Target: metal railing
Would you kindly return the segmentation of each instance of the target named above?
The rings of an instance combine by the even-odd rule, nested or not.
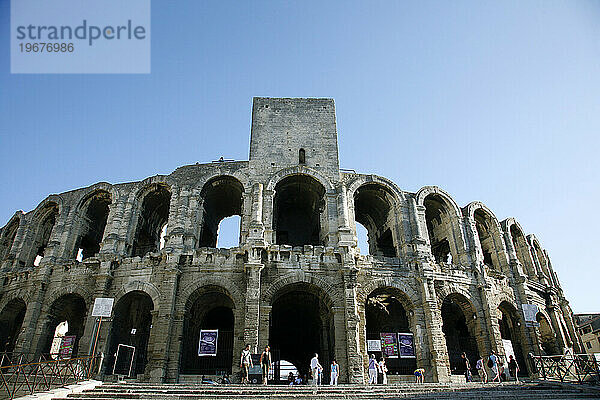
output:
[[[49,355],[41,355],[33,361],[28,361],[27,354],[15,354],[3,353],[0,362],[0,399],[9,399],[61,387],[86,380],[98,373],[99,357],[95,357],[55,358]]]
[[[540,379],[551,381],[587,383],[591,383],[600,384],[600,364],[594,355],[582,354],[569,354],[553,356],[538,356],[530,354],[529,358],[533,372],[537,374]]]

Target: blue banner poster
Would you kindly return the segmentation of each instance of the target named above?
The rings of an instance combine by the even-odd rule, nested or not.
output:
[[[414,337],[412,333],[398,333],[399,353],[399,358],[415,358],[414,345]]]
[[[398,350],[397,335],[394,333],[380,333],[381,343],[381,347],[382,355],[386,358],[398,358]]]
[[[199,345],[198,352],[198,356],[216,356],[217,354],[218,330],[201,330],[200,333]]]

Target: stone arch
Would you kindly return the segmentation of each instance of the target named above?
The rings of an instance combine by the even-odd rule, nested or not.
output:
[[[159,244],[162,230],[168,222],[170,216],[171,200],[174,192],[173,188],[162,175],[143,180],[138,186],[139,188],[133,196],[133,202],[134,206],[132,210],[133,214],[131,219],[128,249],[133,256],[142,256],[149,252],[154,252],[159,250]]]
[[[29,304],[32,294],[26,289],[17,289],[19,290],[12,291],[4,295],[0,301],[0,311],[10,302],[14,300],[19,299],[24,300],[25,304]]]
[[[525,274],[531,279],[536,279],[537,275],[535,270],[535,266],[531,254],[531,249],[523,229],[518,221],[514,218],[511,217],[504,220],[501,224],[505,234],[507,248],[510,242],[514,251],[514,255],[521,265]]]
[[[536,319],[539,324],[538,331],[541,346],[543,351],[547,355],[558,355],[562,354],[557,338],[556,333],[552,326],[551,320],[547,313],[542,309],[540,308],[536,316]]]
[[[357,291],[357,303],[364,304],[371,293],[378,289],[389,288],[399,292],[403,293],[403,304],[407,309],[407,311],[412,310],[421,304],[421,297],[417,290],[403,281],[394,280],[394,279],[390,277],[380,278],[369,280],[367,284],[363,286],[361,286],[359,291]]]
[[[77,258],[79,250],[81,251],[82,260],[93,256],[99,252],[105,234],[105,230],[108,220],[111,205],[115,202],[116,196],[116,192],[113,187],[105,183],[98,183],[89,188],[81,197],[78,203],[76,211],[77,219],[75,224],[74,240],[72,256]]]
[[[220,223],[223,219],[236,215],[242,218],[244,211],[244,197],[246,189],[243,183],[235,176],[228,174],[213,174],[212,178],[207,179],[200,190],[199,200],[198,221],[199,228],[198,231],[198,247],[217,247],[218,232]],[[241,230],[241,220],[239,229]]]
[[[435,186],[427,186],[420,189],[416,195],[416,205],[425,208],[425,221],[420,221],[425,223],[425,229],[427,233],[427,241],[430,246],[431,253],[437,263],[445,263],[460,264],[462,259],[467,249],[464,231],[462,214],[458,206],[451,196],[441,189]]]
[[[372,183],[376,183],[384,187],[390,191],[393,195],[395,199],[395,205],[399,205],[406,200],[406,196],[405,192],[400,189],[395,183],[388,179],[380,176],[374,175],[357,175],[352,181],[346,184],[347,189],[347,193],[349,197],[353,197],[356,190],[365,184]]]
[[[299,166],[295,166],[282,169],[273,174],[269,179],[266,186],[266,190],[270,191],[274,191],[277,184],[284,179],[291,176],[298,175],[305,175],[311,177],[317,181],[325,188],[328,193],[335,190],[334,185],[326,177],[316,170],[302,165],[297,165]]]
[[[548,261],[541,245],[537,237],[533,234],[529,234],[526,238],[529,243],[530,244],[534,262],[538,265],[538,270],[547,281],[549,285],[551,279],[550,272],[548,266]]]
[[[22,211],[17,211],[10,219],[6,225],[2,229],[0,237],[0,263],[5,259],[9,257],[11,249],[15,241],[17,234],[22,222],[22,218],[23,214]]]
[[[187,308],[188,302],[192,295],[200,289],[204,287],[221,287],[232,300],[235,307],[233,308],[238,308],[243,305],[245,296],[233,281],[207,276],[202,278],[201,278],[194,281],[188,285],[182,290],[180,295],[178,297],[182,300],[177,302],[176,307],[177,311],[181,314],[183,314]]]
[[[439,295],[442,320],[442,328],[445,338],[448,355],[448,363],[451,374],[464,374],[465,371],[464,364],[461,359],[461,354],[465,352],[468,358],[473,361],[478,359],[481,355],[486,354],[486,350],[485,331],[479,316],[481,308],[476,306],[471,296],[463,290],[455,291],[448,289],[446,295]]]
[[[151,283],[137,280],[131,281],[122,286],[116,293],[114,297],[115,299],[115,304],[123,297],[129,293],[135,291],[143,292],[149,296],[155,306],[160,304],[161,298],[159,289]]]
[[[50,254],[46,249],[53,246],[53,236],[57,236],[54,231],[61,214],[62,206],[62,198],[57,195],[50,195],[39,205],[33,213],[32,221],[30,225],[30,235],[31,245],[29,249],[26,264],[29,265],[34,265],[36,259],[39,255],[40,258]]]
[[[26,301],[21,297],[12,295],[10,300],[3,301],[2,306],[0,308],[0,352],[10,352],[14,351],[17,340],[20,334],[27,307]]]
[[[507,299],[510,296],[501,296],[497,309],[499,312],[498,317],[498,321],[501,338],[502,340],[506,340],[511,342],[512,347],[516,361],[521,368],[521,373],[523,376],[527,372],[525,355],[527,354],[526,348],[525,346],[527,342],[522,320],[517,307],[514,302]],[[505,359],[508,361],[509,355],[510,354],[505,354]],[[507,349],[505,347],[504,351],[506,353]]]
[[[400,254],[400,242],[404,242],[402,235],[397,231],[398,227],[397,221],[399,220],[397,213],[402,199],[387,182],[381,180],[375,181],[371,179],[362,179],[354,181],[351,187],[348,203],[353,205],[349,208],[354,216],[353,221],[364,226],[368,233],[369,254],[377,256],[396,257]],[[358,186],[354,186],[361,181],[365,181]]]
[[[328,297],[333,307],[344,307],[345,301],[345,296],[334,283],[319,277],[312,274],[306,274],[301,271],[284,276],[272,283],[268,288],[263,291],[262,302],[265,304],[272,304],[275,298],[286,286],[303,283],[313,285],[328,295]]]
[[[473,247],[480,256],[485,265],[499,272],[507,268],[508,262],[506,255],[506,248],[502,236],[502,231],[499,223],[493,212],[484,204],[478,201],[470,202],[465,208],[464,213],[469,223],[473,243]]]
[[[41,330],[41,334],[38,341],[38,353],[47,353],[51,352],[57,326],[64,321],[68,321],[68,329],[67,336],[75,336],[75,340],[73,348],[73,355],[78,354],[80,340],[84,333],[86,317],[90,309],[92,294],[84,288],[75,284],[71,284],[64,287],[60,287],[49,293],[42,307],[41,316],[38,323],[42,323]]]

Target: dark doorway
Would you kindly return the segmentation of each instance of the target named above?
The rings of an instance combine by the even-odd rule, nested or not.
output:
[[[20,333],[26,310],[26,303],[21,299],[13,299],[6,305],[0,314],[0,352],[6,352],[10,353],[14,350],[17,338]]]
[[[62,323],[66,321],[68,325],[68,330],[64,336],[75,336],[72,356],[76,356],[78,353],[79,342],[84,332],[85,320],[87,311],[84,299],[78,294],[71,293],[60,297],[53,302],[49,310],[44,329],[44,333],[40,342],[42,346],[41,352],[45,354],[50,353],[51,347],[55,336],[56,328]]]
[[[366,228],[368,232],[368,240],[369,254],[374,256],[395,257],[397,256],[396,248],[394,244],[389,220],[393,202],[393,196],[388,189],[381,185],[373,183],[369,183],[364,185],[357,189],[354,195],[354,204],[355,220]]]
[[[465,373],[465,366],[460,354],[465,352],[473,367],[479,358],[479,353],[476,341],[474,335],[469,328],[467,324],[473,324],[472,312],[468,314],[472,321],[467,321],[463,308],[455,298],[448,296],[443,303],[441,312],[443,323],[442,330],[445,336],[447,349],[450,365],[451,373],[459,375]]]
[[[159,251],[160,246],[161,232],[168,221],[171,194],[168,188],[163,185],[156,185],[143,199],[139,216],[132,248],[132,255],[143,257],[146,253]]]
[[[111,329],[109,350],[105,365],[107,373],[111,374],[114,363],[118,345],[122,344],[135,347],[135,354],[132,369],[132,375],[143,374],[148,360],[148,355],[147,350],[152,322],[152,311],[154,307],[152,299],[147,293],[140,291],[132,291],[123,296],[116,304],[113,311],[113,320]]]
[[[503,340],[511,341],[513,350],[514,351],[516,360],[520,368],[519,376],[528,376],[527,365],[525,361],[520,328],[520,323],[517,318],[517,313],[515,308],[507,302],[502,302],[499,307],[502,316],[499,321],[500,333]]]
[[[78,250],[81,249],[82,255],[82,260],[93,256],[99,252],[109,212],[109,207],[111,203],[111,197],[109,193],[105,191],[99,191],[86,200],[83,207],[85,213],[81,218],[81,229],[75,247],[74,255],[77,256]]]
[[[273,215],[273,227],[276,233],[276,243],[282,245],[300,246],[307,245],[324,245],[324,239],[321,234],[321,215],[325,207],[324,198],[325,190],[321,184],[313,178],[305,175],[294,175],[284,179],[275,186],[275,193]]]
[[[188,374],[221,375],[225,373],[231,375],[232,371],[234,328],[233,300],[219,288],[202,288],[200,293],[194,295],[195,299],[185,316],[183,334],[180,369],[182,374]],[[208,330],[218,329],[217,356],[198,356],[200,330]]]
[[[221,176],[211,180],[205,184],[201,192],[202,206],[202,225],[198,247],[209,247],[213,248],[217,247],[220,223],[226,218],[233,216],[241,216],[243,204],[242,198],[244,190],[242,184],[235,178],[228,176]],[[238,224],[237,238],[239,244],[239,237],[240,233]]]
[[[399,299],[402,294],[396,293],[390,289],[383,288],[376,290],[369,295],[365,306],[366,322],[366,340],[381,340],[381,333],[412,333],[410,329],[408,317],[405,309]],[[399,358],[386,358],[386,363],[388,370],[388,374],[394,374],[409,375],[413,373],[416,368],[416,358]],[[376,355],[377,360],[381,360],[382,352],[370,352]]]
[[[297,368],[300,374],[308,376],[310,361],[315,352],[319,354],[320,363],[324,368],[324,379],[328,377],[328,368],[334,356],[334,331],[331,307],[324,299],[324,294],[307,285],[293,285],[277,297],[272,306],[270,325],[270,344],[274,355],[278,355],[280,360],[286,360]]]

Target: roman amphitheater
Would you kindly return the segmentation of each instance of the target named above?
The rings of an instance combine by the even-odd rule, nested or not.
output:
[[[480,201],[461,207],[442,188],[427,186],[412,194],[384,177],[340,169],[334,101],[330,99],[254,98],[249,160],[214,162],[183,166],[168,175],[157,175],[138,182],[115,184],[104,183],[49,196],[30,212],[17,211],[0,231],[1,288],[0,293],[0,351],[34,354],[49,353],[61,326],[75,340],[73,354],[88,355],[93,347],[98,318],[91,313],[95,298],[114,298],[113,314],[99,325],[96,352],[104,355],[102,375],[110,377],[118,344],[136,347],[132,375],[146,382],[181,382],[199,375],[239,374],[239,354],[247,342],[256,353],[269,343],[276,361],[286,360],[305,374],[312,354],[318,352],[323,366],[335,358],[341,366],[341,382],[365,383],[368,353],[382,354],[377,348],[383,334],[404,334],[409,346],[387,360],[391,380],[402,381],[418,367],[424,367],[429,382],[448,382],[465,371],[459,356],[465,351],[472,362],[494,350],[503,355],[511,348],[526,375],[529,371],[528,354],[560,354],[569,350],[581,352],[570,309],[547,253],[534,234],[528,234],[515,218],[500,220]],[[220,221],[239,215],[239,245],[231,248],[217,248]],[[199,331],[218,328],[217,356],[198,357]],[[357,223],[368,231],[368,255],[361,254],[357,242]],[[526,319],[522,304],[538,306],[534,321]]]

